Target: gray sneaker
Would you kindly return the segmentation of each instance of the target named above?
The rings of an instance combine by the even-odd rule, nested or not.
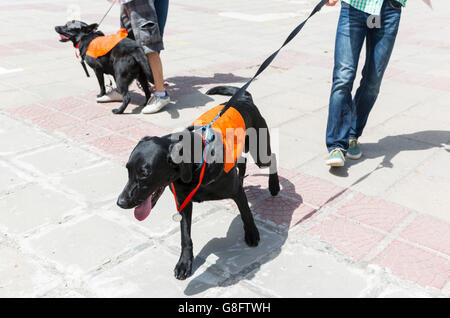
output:
[[[154,95],[150,98],[146,106],[143,108],[142,113],[145,114],[151,114],[155,113],[159,111],[164,107],[169,104],[171,100],[170,99],[169,94],[168,96],[167,92],[165,97],[158,97]]]
[[[102,103],[117,102],[121,102],[123,101],[123,97],[122,96],[117,90],[118,89],[112,89],[112,90],[108,92],[104,95],[100,97],[97,97],[97,103]]]

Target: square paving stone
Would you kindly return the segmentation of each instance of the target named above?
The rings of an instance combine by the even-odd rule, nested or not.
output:
[[[63,144],[52,148],[39,151],[18,158],[18,160],[45,174],[54,174],[79,169],[83,167],[90,166],[94,162],[99,159],[99,157],[86,151]]]
[[[64,270],[73,271],[88,271],[107,262],[122,253],[146,241],[144,237],[131,231],[122,225],[107,220],[99,216],[92,216],[73,224],[63,224],[49,232],[40,236],[28,239],[27,243],[39,254],[63,267]]]
[[[9,155],[49,144],[56,141],[55,139],[39,132],[39,131],[0,115],[0,140],[2,141],[0,149],[0,155]]]
[[[192,225],[192,238],[194,249],[194,257],[198,258],[198,262],[207,261],[212,269],[225,271],[231,273],[237,273],[261,258],[278,249],[284,244],[287,234],[283,236],[267,230],[260,226],[258,228],[261,237],[258,247],[248,247],[244,240],[244,233],[243,224],[240,215],[235,215],[220,211],[208,216]],[[180,233],[176,233],[167,239],[166,241],[169,246],[179,251],[180,249]]]
[[[368,285],[367,278],[363,276],[363,273],[353,269],[343,262],[338,262],[334,256],[308,248],[297,245],[285,245],[280,253],[273,255],[270,260],[263,264],[256,270],[245,277],[250,283],[281,297],[358,297]]]
[[[106,200],[110,200],[115,201],[125,186],[127,181],[127,171],[125,167],[107,162],[73,173],[66,175],[61,178],[61,184],[75,191],[88,201],[95,202]]]
[[[106,271],[94,277],[88,284],[89,289],[95,294],[101,297],[154,297],[158,298],[195,296],[196,297],[205,297],[210,289],[215,287],[220,283],[220,278],[208,272],[203,268],[196,270],[192,277],[184,281],[177,280],[174,276],[174,269],[179,257],[171,253],[160,247],[154,246],[149,248],[109,270]]]
[[[75,208],[77,207],[77,203],[63,194],[50,189],[45,188],[37,184],[30,184],[23,188],[15,191],[1,198],[0,199],[0,227],[5,229],[10,233],[20,234],[39,227],[60,221]]]
[[[5,246],[0,246],[0,297],[12,298],[21,297],[35,297],[40,295],[55,287],[60,283],[60,279],[47,271],[35,261],[29,257],[24,255],[18,250]]]

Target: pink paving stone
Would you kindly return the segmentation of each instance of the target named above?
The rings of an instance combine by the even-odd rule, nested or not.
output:
[[[363,227],[340,218],[330,217],[308,231],[314,235],[319,235],[321,239],[331,244],[332,246],[345,255],[356,260],[359,260],[373,248],[383,237],[383,235],[375,231]]]
[[[122,131],[121,130],[121,134],[126,136],[137,141],[141,139],[146,136],[162,136],[167,134],[170,132],[168,129],[159,127],[150,123],[147,123],[140,126],[134,127],[129,128]]]
[[[5,109],[5,113],[6,112],[13,116],[17,118],[27,119],[31,119],[36,118],[49,113],[49,110],[44,107],[41,106],[36,104],[30,104],[32,105],[27,105],[13,108],[9,108]]]
[[[394,74],[390,77],[390,79],[404,83],[409,84],[422,86],[429,82],[434,80],[435,76],[427,74],[414,72],[407,71]]]
[[[104,136],[110,133],[109,131],[101,127],[95,126],[90,124],[86,122],[77,122],[76,124],[59,128],[56,130],[76,140],[84,142],[89,140],[96,139],[100,137]]]
[[[314,215],[315,209],[306,206],[297,201],[280,196],[270,197],[255,204],[252,211],[261,218],[268,220],[276,224],[284,227],[291,228],[307,220]]]
[[[345,188],[335,185],[328,181],[323,180],[319,178],[300,174],[292,183],[286,186],[283,195],[295,197],[301,196],[303,198],[304,202],[317,207],[321,207],[326,204],[330,205],[341,199],[346,191]]]
[[[49,130],[53,130],[66,126],[72,125],[80,121],[74,118],[61,113],[54,113],[48,114],[48,113],[43,116],[32,119],[32,123],[42,129]]]
[[[269,178],[269,168],[264,169],[260,169],[254,164],[247,164],[246,175],[249,175],[245,179],[247,183],[253,184],[255,185],[259,185],[263,187],[267,187]],[[278,168],[278,172],[279,176],[280,184],[285,184],[287,183],[298,175],[298,173],[292,170],[282,168]]]
[[[122,153],[126,151],[131,151],[135,145],[135,141],[133,141],[124,137],[116,135],[111,135],[103,137],[87,142],[90,144],[106,153],[116,155]]]
[[[420,215],[415,218],[412,223],[408,225],[400,235],[400,237],[410,241],[446,254],[450,256],[450,224],[445,222],[428,216]]]
[[[16,42],[10,43],[7,45],[15,49],[20,49],[32,52],[33,51],[37,51],[42,50],[43,47],[38,44],[37,42],[31,41],[24,41],[20,42]]]
[[[91,102],[95,102],[97,97],[97,94],[100,92],[97,90],[93,90],[76,96],[76,98],[82,99]]]
[[[338,209],[337,213],[362,223],[368,225],[387,231],[389,231],[405,217],[409,212],[407,209],[390,203],[361,194],[356,194],[354,197]]]
[[[41,102],[44,106],[50,107],[57,110],[61,111],[70,110],[75,108],[81,106],[86,103],[86,102],[80,99],[73,97],[69,96],[69,97],[60,98]]]
[[[429,82],[422,86],[426,87],[444,91],[450,92],[450,77],[438,77],[431,81]]]
[[[405,71],[401,69],[394,67],[391,66],[387,68],[385,73],[383,77],[386,79],[394,77],[396,75],[403,73],[405,73]]]
[[[104,109],[99,107],[95,104],[88,104],[86,105],[80,106],[75,108],[66,110],[65,113],[70,114],[70,115],[82,120],[90,120],[110,115],[110,112],[109,112]]]
[[[405,243],[395,241],[378,255],[373,261],[374,263],[387,268],[394,274],[404,279],[409,280],[424,286],[430,286],[441,290],[450,278],[450,261],[442,257],[430,253]]]
[[[128,160],[130,156],[130,152],[126,151],[127,152],[120,153],[115,155],[113,160],[118,163],[122,166],[125,166],[128,161]]]
[[[138,119],[133,118],[126,115],[115,115],[111,114],[111,116],[103,117],[95,119],[90,121],[91,124],[100,126],[101,127],[106,128],[115,132],[117,132],[125,129],[142,125],[144,122]]]
[[[261,188],[260,186],[248,185],[244,185],[244,190],[250,206],[251,206],[260,201],[270,196],[270,193],[267,188]]]

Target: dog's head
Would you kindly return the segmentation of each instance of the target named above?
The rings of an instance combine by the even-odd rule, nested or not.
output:
[[[130,209],[135,208],[134,214],[137,220],[142,221],[148,216],[162,194],[165,188],[172,182],[180,178],[184,182],[190,182],[192,178],[192,164],[182,162],[174,156],[179,156],[182,142],[174,141],[167,137],[144,137],[138,144],[132,152],[126,166],[128,173],[128,181],[124,189],[117,200],[117,205],[124,209]]]
[[[98,25],[96,23],[89,25],[81,21],[73,20],[68,22],[64,25],[55,27],[55,31],[60,35],[60,41],[63,42],[72,41],[75,46],[80,42],[83,37],[92,33],[97,29]]]

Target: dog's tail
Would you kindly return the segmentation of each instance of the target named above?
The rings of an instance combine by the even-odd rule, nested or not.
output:
[[[147,78],[151,83],[154,83],[154,80],[153,75],[151,69],[149,65],[148,59],[147,59],[143,49],[139,47],[137,50],[133,51],[132,55],[133,57],[140,66],[142,70]]]
[[[210,89],[205,93],[208,95],[220,95],[233,96],[239,89],[238,87],[230,86],[218,86]],[[246,91],[245,90],[244,97],[249,99],[252,100],[252,97],[250,93]]]

